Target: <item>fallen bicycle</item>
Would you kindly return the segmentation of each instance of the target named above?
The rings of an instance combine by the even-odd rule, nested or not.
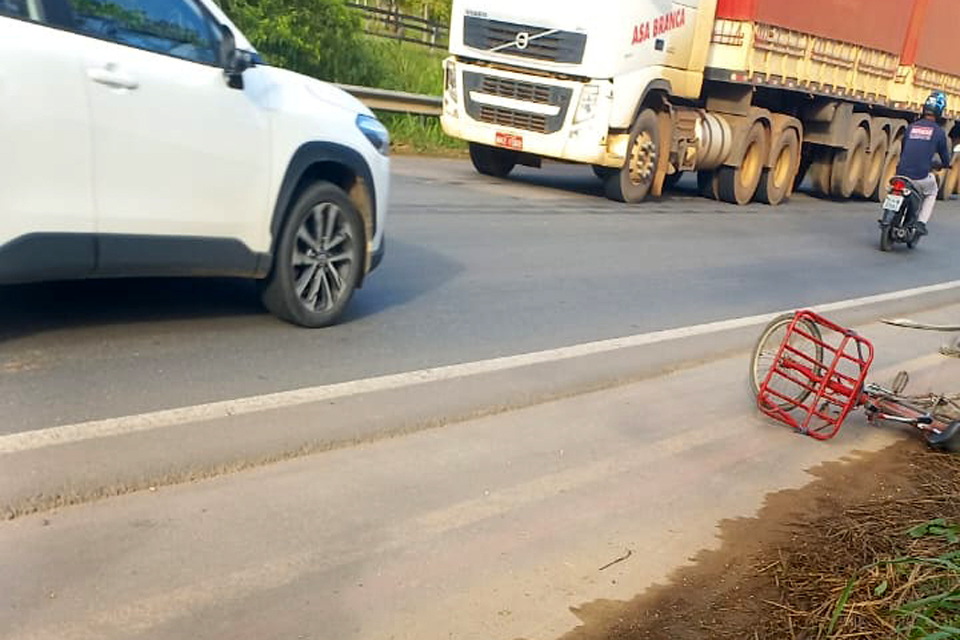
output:
[[[898,373],[890,390],[866,380],[875,352],[871,341],[808,310],[779,316],[765,328],[753,352],[750,379],[759,410],[767,416],[817,440],[829,440],[836,435],[852,411],[862,407],[870,424],[895,423],[915,427],[932,448],[955,452],[960,451],[960,395],[904,396],[910,378],[906,372]]]

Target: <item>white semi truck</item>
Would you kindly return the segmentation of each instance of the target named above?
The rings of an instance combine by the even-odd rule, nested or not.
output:
[[[756,200],[775,205],[786,200],[800,181],[809,174],[815,192],[837,198],[880,198],[897,164],[904,129],[932,89],[948,92],[951,111],[960,104],[960,65],[944,25],[960,23],[960,3],[952,0],[813,0],[797,3],[780,0],[597,0],[587,3],[564,0],[454,0],[442,119],[446,134],[468,141],[473,164],[482,174],[505,177],[517,165],[539,166],[544,157],[593,166],[610,198],[634,204],[656,194],[686,171],[696,171],[702,194],[739,205]],[[958,162],[942,174],[943,197],[957,190]],[[951,112],[945,126],[955,140],[960,136]]]

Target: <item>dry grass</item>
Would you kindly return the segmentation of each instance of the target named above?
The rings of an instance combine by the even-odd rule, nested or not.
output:
[[[775,612],[768,628],[779,636],[801,640],[861,638],[879,639],[922,638],[929,640],[960,637],[960,544],[956,522],[960,522],[960,458],[929,453],[921,456],[915,468],[918,496],[904,499],[887,499],[847,508],[841,513],[828,514],[796,525],[795,545],[777,550],[778,558],[757,570],[772,576],[781,591],[780,602],[770,602]]]

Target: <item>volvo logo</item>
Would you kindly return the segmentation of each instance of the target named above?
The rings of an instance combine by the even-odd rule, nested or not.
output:
[[[533,34],[527,31],[519,32],[513,40],[496,46],[488,50],[491,52],[499,52],[507,49],[514,48],[521,51],[526,50],[532,42],[538,39],[548,37],[553,35],[559,33],[559,29],[552,29]]]

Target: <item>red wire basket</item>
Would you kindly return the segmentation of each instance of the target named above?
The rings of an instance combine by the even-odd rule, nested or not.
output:
[[[757,401],[759,409],[768,416],[818,440],[827,440],[834,437],[851,411],[863,403],[862,394],[864,382],[874,358],[874,349],[871,343],[851,330],[840,326],[810,311],[798,311],[789,326],[764,380],[760,386]]]

